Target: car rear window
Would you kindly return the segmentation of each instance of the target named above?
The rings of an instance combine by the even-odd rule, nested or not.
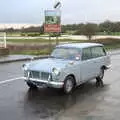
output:
[[[83,48],[82,53],[82,60],[86,60],[96,58],[101,57],[106,55],[105,49],[101,46],[97,46],[97,47]]]
[[[92,58],[96,58],[99,57],[107,55],[106,54],[106,53],[103,47],[99,46],[100,47],[92,47],[91,50],[92,54]]]

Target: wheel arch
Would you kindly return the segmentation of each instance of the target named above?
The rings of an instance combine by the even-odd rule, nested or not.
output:
[[[101,69],[106,70],[107,68],[104,64],[101,68]]]
[[[66,76],[65,79],[70,76],[73,77],[74,81],[74,86],[76,86],[76,78],[74,74],[70,74]]]

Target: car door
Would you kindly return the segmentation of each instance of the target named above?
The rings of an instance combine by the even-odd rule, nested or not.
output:
[[[93,67],[94,71],[93,70],[94,74],[93,72],[94,75],[95,76],[99,75],[100,71],[100,69],[105,63],[104,64],[105,59],[104,61],[106,54],[102,46],[95,46],[97,47],[92,47],[91,50],[92,54],[92,58],[94,65],[93,64],[94,69]]]
[[[92,78],[93,78],[94,74],[94,61],[92,60],[92,56],[91,47],[89,48],[83,48],[82,51],[81,63],[80,68],[81,74],[81,78],[82,82],[84,82]]]

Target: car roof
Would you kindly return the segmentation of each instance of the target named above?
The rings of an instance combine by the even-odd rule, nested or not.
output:
[[[104,46],[102,44],[96,43],[72,43],[68,44],[59,45],[56,47],[60,47],[71,48],[85,48],[97,46]]]

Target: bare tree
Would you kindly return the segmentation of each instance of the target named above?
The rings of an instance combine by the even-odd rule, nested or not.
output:
[[[92,36],[95,35],[98,30],[98,28],[97,24],[87,23],[87,25],[86,23],[81,31],[82,34],[86,36],[87,36],[88,39],[91,40]]]

